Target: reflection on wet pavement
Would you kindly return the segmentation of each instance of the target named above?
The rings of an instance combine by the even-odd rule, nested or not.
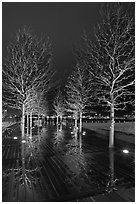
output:
[[[17,133],[20,134],[19,128],[9,139],[3,138],[3,201],[58,201],[65,200],[67,201],[76,200],[76,198],[85,197],[92,196],[92,201],[94,201],[94,197],[97,197],[100,193],[104,195],[109,194],[113,195],[115,192],[119,192],[124,186],[134,187],[134,154],[133,150],[126,154],[122,153],[122,148],[115,148],[114,150],[110,150],[107,146],[107,141],[101,139],[95,136],[93,132],[85,130],[80,134],[76,128],[62,125],[54,126],[56,125],[47,125],[44,127],[38,128],[36,127],[32,130],[26,130],[25,141],[25,179],[22,181],[21,154],[20,138],[18,135],[18,139],[13,140]]]

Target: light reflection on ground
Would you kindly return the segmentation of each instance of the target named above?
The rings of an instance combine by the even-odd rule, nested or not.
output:
[[[41,128],[34,127],[32,131],[27,131],[26,135],[25,152],[25,161],[26,175],[25,179],[27,188],[30,193],[30,200],[32,199],[32,195],[35,191],[36,198],[33,200],[46,200],[66,195],[77,193],[77,194],[94,190],[98,190],[110,187],[112,187],[108,192],[115,190],[117,185],[122,185],[126,183],[130,183],[134,186],[134,158],[130,156],[125,158],[119,149],[109,150],[107,146],[107,141],[104,141],[94,135],[94,133],[89,131],[84,131],[80,134],[77,129],[64,126],[60,125],[57,126],[53,125],[46,125],[45,127]],[[18,178],[21,174],[21,164],[19,161],[20,165],[19,171],[16,175],[16,181],[19,182],[19,178]],[[8,165],[8,169],[12,169],[9,164],[8,156],[3,165],[4,170],[4,165]],[[21,195],[22,190],[19,190],[19,195],[21,201],[23,199]],[[5,167],[6,172],[12,173]],[[17,164],[15,164],[16,170],[17,172]],[[31,191],[33,186],[33,192]]]

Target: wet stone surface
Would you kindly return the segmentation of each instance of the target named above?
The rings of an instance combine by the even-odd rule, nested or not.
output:
[[[126,147],[115,147],[113,151],[108,148],[108,141],[102,139],[96,136],[95,132],[83,130],[81,134],[74,127],[62,125],[56,126],[52,124],[39,128],[36,127],[31,130],[25,130],[25,143],[21,144],[21,135],[20,126],[16,127],[8,137],[4,135],[2,143],[3,147],[3,201],[66,201],[77,200],[77,199],[91,196],[90,201],[96,199],[100,200],[99,195],[112,195],[112,201],[117,197],[121,189],[126,188],[134,188],[134,171],[135,167],[134,150],[130,147],[128,154],[123,153],[122,149]],[[24,158],[25,156],[24,174],[23,172],[21,152],[22,146],[24,144]],[[133,190],[129,197],[129,201],[134,201]],[[116,191],[117,196],[114,195]]]

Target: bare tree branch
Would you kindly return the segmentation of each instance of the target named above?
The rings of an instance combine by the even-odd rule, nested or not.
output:
[[[11,108],[13,102],[13,106],[21,110],[24,103],[25,107],[31,104],[33,100],[36,102],[36,97],[34,97],[34,89],[36,93],[43,92],[47,92],[49,89],[51,84],[51,80],[53,76],[53,72],[51,68],[52,64],[52,58],[51,45],[48,38],[45,42],[44,39],[39,39],[35,36],[27,29],[25,27],[21,29],[16,33],[15,41],[9,44],[8,49],[8,56],[5,61],[3,65],[3,99]],[[33,94],[31,96],[31,90]]]

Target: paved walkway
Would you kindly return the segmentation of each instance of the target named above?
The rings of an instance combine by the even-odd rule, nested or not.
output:
[[[134,201],[134,152],[130,152],[130,155],[124,155],[119,148],[113,151],[109,151],[106,147],[106,141],[102,140],[94,135],[95,134],[89,132],[81,137],[74,135],[71,129],[56,132],[49,128],[42,129],[40,143],[38,143],[38,136],[34,135],[36,130],[34,130],[33,142],[27,144],[25,150],[26,155],[25,174],[22,173],[21,158],[21,140],[20,135],[21,135],[19,127],[18,127],[13,130],[10,135],[4,135],[3,140],[3,201],[10,201],[14,202],[18,201],[23,202],[28,201],[88,201],[92,202],[97,201],[119,201],[130,202]]]
[[[131,125],[128,121],[126,124],[126,122],[124,123],[116,123],[115,133],[115,137],[116,145],[117,145],[124,142],[126,143],[126,142],[130,145],[134,146],[135,144],[135,123],[131,122]],[[108,140],[110,130],[109,129],[110,124],[108,123],[83,123],[83,127],[87,129],[98,133],[97,136],[102,138]],[[126,130],[127,127],[127,132]],[[119,142],[116,141],[118,140]],[[120,128],[121,126],[121,130]]]

